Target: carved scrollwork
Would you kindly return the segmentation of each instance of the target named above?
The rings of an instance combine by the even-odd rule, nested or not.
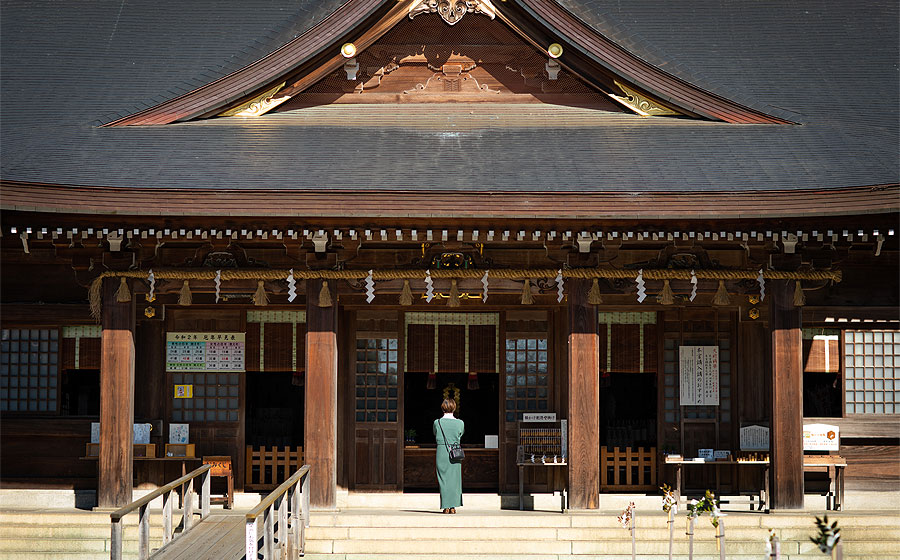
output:
[[[284,96],[276,97],[277,93],[286,85],[282,83],[250,100],[236,107],[234,107],[220,114],[219,116],[229,116],[252,117],[259,116],[267,112],[290,99],[290,96]]]
[[[479,13],[494,19],[496,14],[496,10],[489,0],[420,0],[410,7],[409,12],[410,19],[424,13],[438,13],[443,20],[450,25],[453,25],[462,19],[465,14],[469,12]]]
[[[618,81],[614,81],[615,85],[625,94],[623,96],[611,95],[611,96],[637,113],[644,116],[654,116],[675,115],[679,114],[649,97],[629,87],[624,85]]]

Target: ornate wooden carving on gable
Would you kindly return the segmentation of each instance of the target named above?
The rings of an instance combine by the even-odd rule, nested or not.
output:
[[[448,24],[453,25],[460,21],[463,16],[468,12],[480,13],[488,16],[493,20],[497,12],[489,0],[420,0],[412,5],[409,10],[409,18],[411,19],[420,14],[427,13],[438,13],[443,20]]]
[[[336,70],[280,106],[276,111],[287,111],[306,106],[336,103],[377,103],[485,102],[528,103],[539,102],[573,104],[620,112],[624,110],[602,92],[598,91],[556,64],[547,54],[528,44],[509,27],[497,19],[482,17],[455,20],[452,26],[446,24],[443,15],[424,13],[413,20],[407,19],[399,23],[373,44],[355,55],[353,80],[343,68]],[[468,6],[476,2],[459,2]]]

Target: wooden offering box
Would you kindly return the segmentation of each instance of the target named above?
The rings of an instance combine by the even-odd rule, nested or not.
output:
[[[143,457],[152,458],[156,456],[156,444],[133,444],[133,457]],[[86,443],[86,457],[99,457],[99,443]]]
[[[195,444],[174,444],[170,443],[165,445],[165,457],[196,457],[195,452]]]

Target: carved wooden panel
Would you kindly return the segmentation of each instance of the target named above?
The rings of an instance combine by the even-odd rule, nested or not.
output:
[[[545,53],[528,44],[502,21],[478,15],[458,19],[449,26],[437,13],[422,13],[413,20],[402,21],[372,45],[348,60],[345,66],[327,76],[279,107],[277,111],[289,110],[304,106],[333,103],[411,103],[455,101],[476,102],[530,102],[575,103],[617,112],[622,110],[608,98],[563,69]]]
[[[466,458],[463,462],[463,483],[464,493],[467,489],[478,488],[498,488],[499,482],[499,456],[497,450],[465,448]],[[438,484],[435,469],[435,447],[428,448],[407,448],[404,452],[404,488],[438,489]]]

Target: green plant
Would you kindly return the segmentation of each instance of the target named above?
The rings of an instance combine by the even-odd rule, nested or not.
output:
[[[822,552],[829,555],[840,540],[840,528],[838,528],[838,522],[836,521],[829,525],[827,515],[822,518],[816,517],[815,522],[818,532],[814,537],[810,537],[811,542],[817,545]]]
[[[713,527],[719,527],[719,518],[724,516],[719,509],[719,502],[712,491],[706,490],[704,497],[700,500],[691,500],[687,507],[688,511],[687,517],[691,518],[700,516],[703,512],[708,512],[711,518],[710,520]]]

